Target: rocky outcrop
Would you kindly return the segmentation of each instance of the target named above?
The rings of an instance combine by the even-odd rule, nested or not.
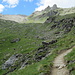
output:
[[[63,33],[67,33],[70,32],[73,26],[75,26],[75,23],[74,23],[75,22],[75,18],[73,17],[73,18],[65,18],[65,19],[61,19],[62,20],[56,21],[56,17],[50,17],[45,21],[45,23],[55,23],[50,27],[51,29],[58,28],[61,29],[63,31]],[[58,33],[55,33],[55,34],[58,34]],[[59,32],[60,33],[60,32]]]
[[[31,53],[23,54],[15,54],[10,57],[2,66],[2,68],[3,70],[8,69],[8,70],[9,71],[4,74],[5,75],[11,72],[12,72],[17,69],[23,69],[24,67],[33,63],[41,61],[43,59],[48,56],[48,55],[51,51],[52,49],[53,51],[53,47],[51,48],[48,47],[48,45],[53,44],[57,42],[57,40],[53,40],[47,43],[48,42],[42,42],[43,46],[34,51],[29,52]]]
[[[51,10],[54,10],[58,8],[56,4],[54,4],[52,8],[51,6]]]
[[[70,32],[73,26],[72,22],[70,25],[70,23],[65,25],[64,25],[61,27],[65,29],[64,33],[66,33]]]
[[[2,66],[2,68],[3,70],[8,68],[14,64],[18,59],[21,55],[17,54],[16,55],[12,55]]]
[[[36,62],[42,60],[49,52],[47,51],[49,51],[48,47],[42,47],[40,48],[39,48],[35,54],[35,58],[34,59]]]
[[[74,24],[75,18],[65,18],[67,19],[63,19],[59,21],[59,22],[63,24],[60,28],[60,29],[64,30],[64,33],[66,33],[70,32],[73,26],[74,26],[73,22]]]
[[[50,23],[54,21],[55,19],[55,17],[50,17],[44,22],[46,23]]]
[[[48,15],[46,16],[53,16],[57,14],[58,12],[52,10],[46,14]]]
[[[48,6],[48,7],[43,10],[45,11],[49,11],[53,10],[58,9],[57,5],[55,3],[52,7]]]
[[[48,7],[43,10],[45,11],[50,11],[51,9],[49,5]]]

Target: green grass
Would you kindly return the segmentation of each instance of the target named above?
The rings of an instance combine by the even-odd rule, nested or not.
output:
[[[51,54],[49,56],[42,60],[38,62],[34,62],[31,58],[30,62],[33,62],[33,64],[27,66],[23,69],[20,70],[19,68],[17,69],[13,72],[9,73],[9,75],[39,75],[40,73],[44,73],[50,75],[51,67],[52,67],[54,58],[63,50],[67,49],[73,46],[74,44],[75,46],[75,36],[74,38],[75,33],[75,29],[74,25],[73,27],[70,32],[69,32],[66,34],[60,34],[56,35],[55,32],[61,31],[64,32],[64,28],[62,31],[60,28],[57,28],[51,29],[51,25],[52,27],[55,23],[54,22],[50,23],[40,24],[42,23],[32,23],[24,24],[20,24],[10,21],[0,20],[0,61],[1,59],[0,63],[0,67],[1,69],[2,64],[12,55],[15,54],[23,54],[30,53],[31,51],[30,57],[31,56],[39,49],[37,48],[39,48],[43,46],[42,43],[43,41],[47,41],[49,42],[54,39],[57,39],[57,43],[51,44],[53,45],[48,45],[49,50]],[[72,14],[64,16],[58,16],[57,18],[57,15],[55,20],[58,21],[65,18],[71,18],[75,17],[75,14]],[[70,61],[71,60],[72,60],[75,56],[73,52],[72,53],[67,56],[66,55],[66,60],[68,60],[68,57]],[[20,41],[15,43],[11,43],[11,39],[12,40],[16,38],[20,38],[21,39]],[[7,72],[8,70],[9,69],[5,70],[2,70],[0,69],[0,75],[1,75]],[[72,66],[73,67],[75,65],[74,63],[73,65],[72,64],[68,66],[68,68],[71,67]],[[62,27],[63,24],[66,24],[64,23],[62,23],[58,26]],[[69,58],[69,57],[73,56],[73,58]],[[74,71],[70,72],[73,73],[74,73]],[[34,53],[31,52],[32,51],[34,51]],[[58,36],[62,35],[61,36],[61,37]],[[39,53],[42,54],[44,53]],[[15,51],[14,49],[15,47]]]
[[[41,61],[26,67],[24,69],[17,71],[13,71],[15,72],[8,74],[11,75],[22,75],[20,74],[25,75],[23,74],[30,75],[39,75],[41,73],[45,73],[46,74],[47,73],[49,75],[51,70],[51,66],[52,68],[54,58],[58,55],[58,52],[59,54],[61,50],[67,49],[71,47],[71,46],[75,44],[75,42],[70,44],[67,39],[67,36],[65,39],[61,39],[53,46],[57,46],[59,47],[55,49],[51,52],[53,53],[47,57],[43,60]],[[71,55],[72,57],[74,53]],[[66,39],[66,43],[65,41]],[[74,38],[74,40],[75,40],[75,39]],[[74,56],[75,56],[75,55],[74,54]],[[68,59],[68,58],[67,57],[67,59]],[[74,68],[74,65],[73,66]],[[71,65],[71,67],[72,67],[72,66]],[[70,57],[70,56],[69,56],[69,57]]]
[[[67,63],[67,68],[71,71],[70,74],[71,75],[75,75],[75,47],[72,51],[72,52],[65,56],[65,61],[68,62],[70,63]]]
[[[74,45],[75,43],[75,42],[71,43],[70,42],[70,38],[74,40],[75,40],[75,37],[74,39],[73,34],[72,36],[70,32],[69,34],[64,37],[66,38],[61,38],[56,44],[52,45],[55,46],[59,46],[51,52],[53,53],[47,57],[43,60],[39,62],[36,63],[24,68],[23,70],[15,71],[14,72],[9,74],[10,75],[18,75],[16,74],[21,75],[22,73],[22,75],[26,74],[27,75],[39,75],[41,73],[46,73],[50,74],[51,69],[49,68],[52,67],[54,58],[57,56],[61,49],[62,50],[67,49]],[[39,69],[39,70],[38,71],[38,69]],[[51,46],[51,47],[52,47],[52,46]]]
[[[53,59],[56,55],[53,54],[48,57],[45,57],[47,58],[43,60],[34,64],[28,66],[21,70],[15,71],[14,72],[9,74],[10,75],[25,75],[23,74],[30,75],[39,75],[41,73],[48,73],[49,72],[50,74],[50,67],[54,64],[52,63]]]

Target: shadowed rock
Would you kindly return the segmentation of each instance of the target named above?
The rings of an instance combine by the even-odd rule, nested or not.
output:
[[[42,42],[43,45],[48,45],[53,44],[57,42],[57,40],[53,40],[49,42],[45,42],[47,41]]]

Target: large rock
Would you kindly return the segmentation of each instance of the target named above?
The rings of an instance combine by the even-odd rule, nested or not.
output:
[[[57,42],[57,40],[51,40],[53,41],[49,42],[49,44],[53,44]]]
[[[49,42],[43,41],[42,44],[45,45],[49,45]]]
[[[6,69],[13,65],[16,61],[17,60],[19,59],[17,58],[21,56],[18,54],[15,55],[13,55],[2,65],[2,69]]]
[[[16,39],[11,40],[11,43],[14,43],[20,41],[20,38],[16,38]]]
[[[56,43],[57,41],[58,40],[53,40],[49,42],[48,42],[45,41],[41,43],[45,46]]]

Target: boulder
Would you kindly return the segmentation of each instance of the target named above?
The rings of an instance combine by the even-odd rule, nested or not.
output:
[[[49,45],[49,43],[45,41],[41,43],[44,45]]]
[[[20,38],[16,38],[16,39],[11,40],[11,43],[15,43],[20,41]]]
[[[61,32],[57,31],[59,32],[55,32],[55,34],[59,34]]]
[[[57,40],[51,40],[53,41],[49,42],[49,44],[53,44],[57,42]]]

